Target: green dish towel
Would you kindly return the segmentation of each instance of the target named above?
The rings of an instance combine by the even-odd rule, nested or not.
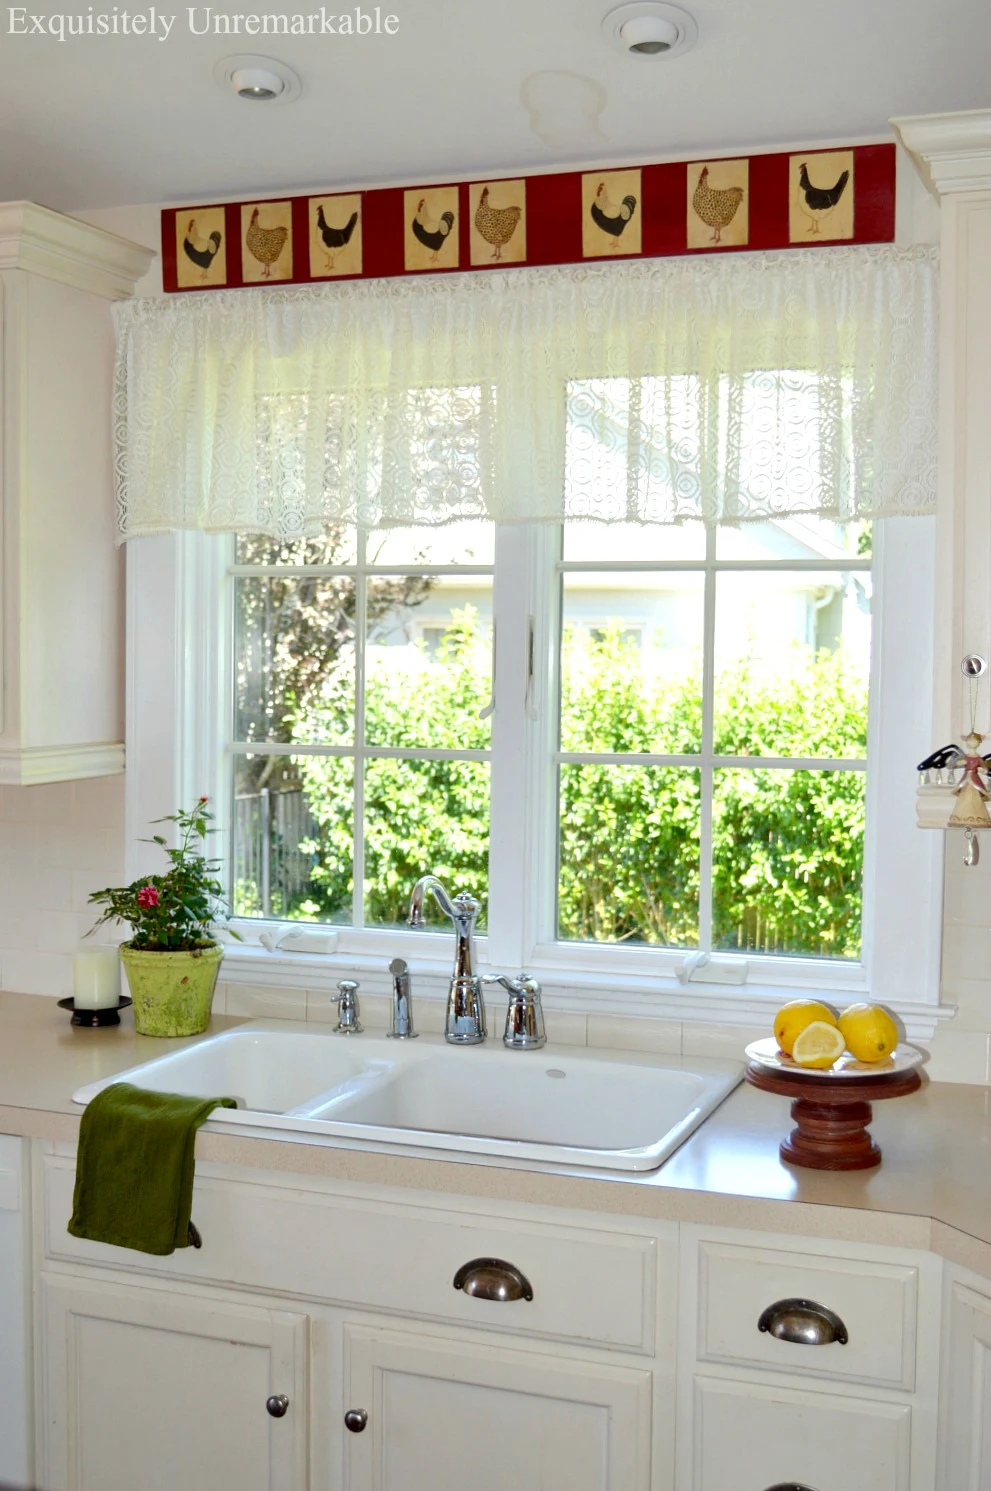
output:
[[[73,1208],[68,1230],[74,1236],[162,1256],[200,1241],[191,1220],[196,1131],[218,1106],[236,1108],[236,1101],[229,1097],[209,1099],[148,1091],[123,1082],[109,1085],[88,1104],[81,1119]]]

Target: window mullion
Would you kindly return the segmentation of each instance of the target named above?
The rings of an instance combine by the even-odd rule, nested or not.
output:
[[[712,945],[713,904],[712,883],[713,870],[714,710],[716,579],[716,530],[710,526],[706,533],[706,562],[703,603],[702,731],[700,767],[699,913],[698,946],[701,951],[709,951]]]
[[[357,928],[364,927],[364,832],[366,711],[365,688],[366,683],[367,591],[367,533],[360,528],[356,539],[358,544],[355,607],[355,658],[354,781],[353,864],[352,925]]]
[[[488,949],[491,966],[517,971],[524,958],[524,886],[527,881],[527,730],[526,707],[529,610],[527,577],[529,561],[528,535],[522,525],[502,525],[495,530],[495,566],[492,602],[496,636],[493,661],[493,699],[490,799]]]

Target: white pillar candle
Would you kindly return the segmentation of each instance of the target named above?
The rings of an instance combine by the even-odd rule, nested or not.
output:
[[[120,995],[119,966],[119,955],[117,947],[97,945],[79,949],[74,956],[74,1003],[76,1009],[100,1009],[117,1007]]]

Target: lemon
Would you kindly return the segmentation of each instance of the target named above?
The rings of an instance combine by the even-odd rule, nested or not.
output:
[[[825,1070],[831,1068],[845,1050],[844,1036],[833,1022],[814,1021],[799,1033],[795,1040],[792,1053],[794,1061],[802,1067]]]
[[[795,1041],[799,1034],[814,1022],[824,1022],[835,1027],[837,1023],[834,1013],[820,1001],[800,1000],[788,1003],[779,1010],[774,1019],[774,1034],[780,1048],[786,1055],[792,1055]]]
[[[893,1053],[898,1042],[898,1031],[894,1021],[883,1007],[861,1004],[855,1004],[846,1009],[839,1018],[839,1027],[846,1043],[846,1047],[857,1060],[866,1063],[877,1063],[885,1060]]]

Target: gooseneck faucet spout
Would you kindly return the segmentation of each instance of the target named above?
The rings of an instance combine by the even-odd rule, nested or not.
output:
[[[479,1044],[486,1038],[485,1012],[481,980],[475,971],[474,962],[473,934],[482,903],[468,893],[462,892],[452,898],[437,876],[428,874],[421,877],[413,888],[407,924],[416,928],[424,926],[423,906],[426,894],[430,892],[440,909],[453,923],[456,941],[453,972],[450,984],[444,1037],[453,1044]]]

